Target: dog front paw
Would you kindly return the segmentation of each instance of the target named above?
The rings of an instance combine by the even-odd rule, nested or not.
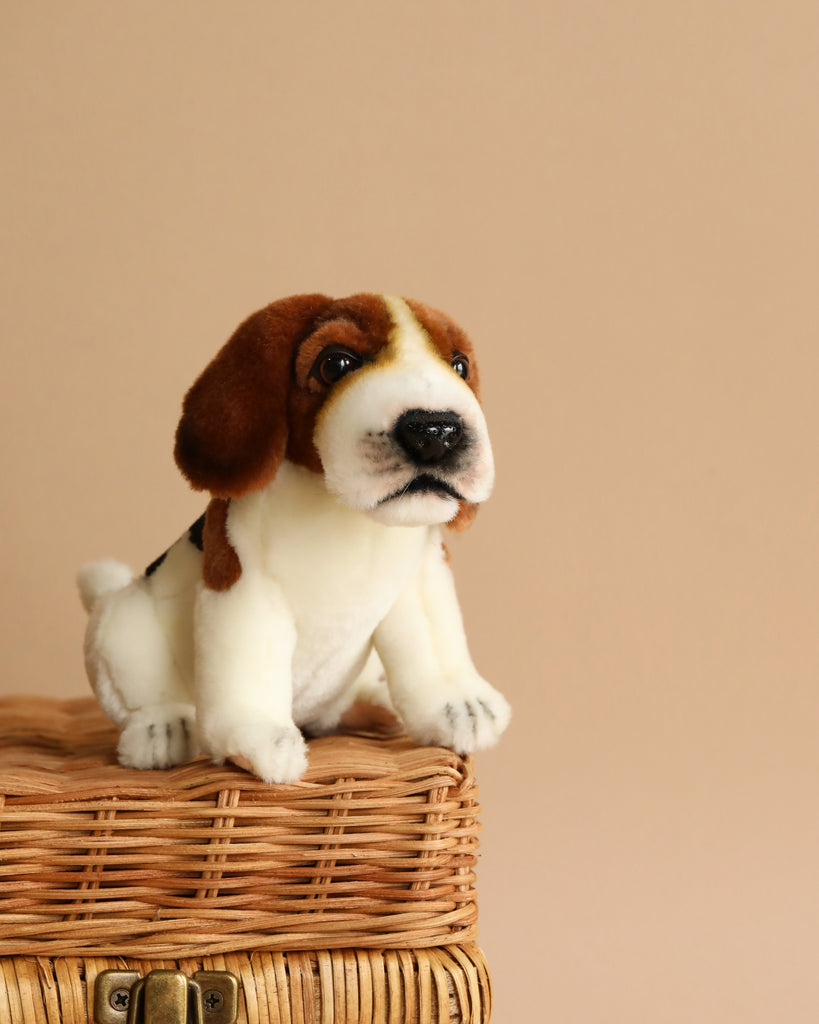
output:
[[[412,714],[404,714],[404,723],[410,735],[419,742],[429,745],[444,746],[464,756],[493,746],[508,725],[511,715],[510,705],[501,694],[482,679],[478,679],[473,685],[454,688],[446,700],[436,702],[422,711],[418,709]]]
[[[190,705],[172,703],[144,708],[131,712],[119,738],[118,747],[118,760],[122,765],[140,769],[163,769],[187,762],[196,757],[199,751],[196,739],[194,708]]]
[[[229,721],[223,720],[207,724],[202,732],[203,744],[214,760],[221,762],[228,758],[237,758],[247,762],[254,774],[267,783],[286,784],[297,781],[307,768],[307,746],[299,729],[293,723],[283,724],[263,720]]]

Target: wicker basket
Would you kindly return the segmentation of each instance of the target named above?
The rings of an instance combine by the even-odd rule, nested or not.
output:
[[[474,884],[479,810],[471,762],[440,748],[418,748],[404,737],[342,735],[311,741],[308,774],[293,786],[269,787],[234,765],[218,767],[203,760],[163,772],[136,772],[115,764],[115,732],[91,700],[6,699],[0,707],[0,1021],[86,1021],[87,984],[99,970],[134,962],[142,972],[172,962],[193,970],[227,962],[243,983],[239,1019],[254,1022],[486,1021],[489,1014],[489,979],[481,952],[475,945],[477,913]]]

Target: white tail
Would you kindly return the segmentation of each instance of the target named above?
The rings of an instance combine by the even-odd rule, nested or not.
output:
[[[112,559],[108,559],[88,564],[82,567],[77,576],[77,583],[84,608],[90,613],[98,599],[105,594],[123,588],[134,580],[134,571],[124,563]]]

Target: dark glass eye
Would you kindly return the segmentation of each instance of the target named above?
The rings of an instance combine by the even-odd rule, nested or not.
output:
[[[456,352],[451,361],[451,366],[462,379],[467,380],[469,375],[469,361],[467,357]]]
[[[329,385],[333,384],[362,365],[362,360],[360,356],[346,349],[337,347],[330,347],[320,353],[311,369],[310,376],[316,378],[323,383]]]

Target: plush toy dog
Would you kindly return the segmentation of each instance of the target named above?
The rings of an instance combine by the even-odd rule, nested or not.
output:
[[[211,493],[206,513],[139,577],[118,561],[94,562],[79,573],[81,595],[90,615],[85,644],[87,673],[102,707],[121,730],[118,752],[121,763],[140,768],[162,768],[188,760],[201,751],[217,760],[244,756],[262,779],[279,784],[297,780],[307,765],[303,730],[314,735],[331,731],[351,701],[354,685],[373,647],[382,662],[392,703],[413,739],[466,753],[492,745],[509,721],[507,701],[476,672],[469,654],[439,524],[463,530],[492,489],[494,470],[489,438],[478,398],[478,374],[471,343],[449,317],[413,301],[365,294],[335,301],[322,295],[301,295],[275,302],[245,320],[193,385],[184,400],[175,446],[176,463],[193,487]]]

